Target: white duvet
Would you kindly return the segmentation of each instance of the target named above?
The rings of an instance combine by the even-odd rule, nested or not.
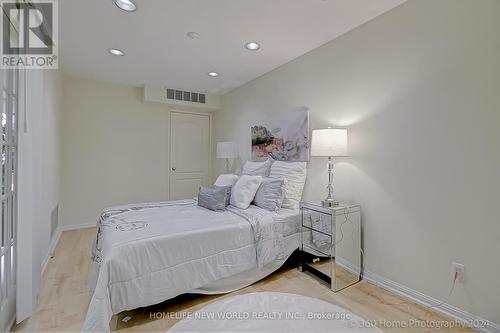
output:
[[[253,206],[243,210],[231,207],[225,212],[214,212],[197,206],[193,199],[160,203],[140,204],[116,207],[104,210],[98,225],[98,234],[94,249],[94,273],[92,279],[94,292],[82,331],[94,332],[109,331],[109,322],[113,314],[132,309],[156,304],[184,293],[195,290],[219,280],[268,264],[277,259],[281,259],[289,255],[284,248],[283,239],[287,232],[284,227],[283,212],[277,213],[269,212]]]

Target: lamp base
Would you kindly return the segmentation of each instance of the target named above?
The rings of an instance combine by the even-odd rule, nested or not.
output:
[[[339,202],[334,200],[333,198],[331,199],[326,199],[321,202],[323,207],[335,207],[339,205]]]

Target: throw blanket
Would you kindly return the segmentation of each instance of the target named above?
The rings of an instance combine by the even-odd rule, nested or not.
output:
[[[285,249],[283,227],[283,223],[276,223],[272,215],[262,210],[251,206],[246,210],[242,210],[229,205],[228,210],[229,211],[247,220],[251,224],[254,234],[256,245],[256,254],[258,266],[262,267],[277,259],[285,259]]]

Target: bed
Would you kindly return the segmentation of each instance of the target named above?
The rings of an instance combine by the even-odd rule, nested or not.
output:
[[[109,323],[113,315],[123,311],[156,304],[184,293],[212,294],[229,292],[254,283],[278,269],[299,246],[299,211],[294,209],[282,209],[277,212],[271,212],[252,205],[244,210],[229,206],[225,212],[215,212],[198,206],[196,200],[181,200],[167,202],[138,204],[115,207],[104,210],[99,221],[97,235],[93,250],[93,268],[91,285],[94,290],[82,331],[91,332],[109,331]]]

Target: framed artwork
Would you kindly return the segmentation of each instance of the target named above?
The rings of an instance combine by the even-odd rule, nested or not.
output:
[[[266,160],[270,157],[276,160],[283,161],[309,161],[310,156],[309,111],[306,110],[302,111],[292,112],[273,120],[267,125],[256,125],[251,128],[252,133],[252,161],[258,161]]]

